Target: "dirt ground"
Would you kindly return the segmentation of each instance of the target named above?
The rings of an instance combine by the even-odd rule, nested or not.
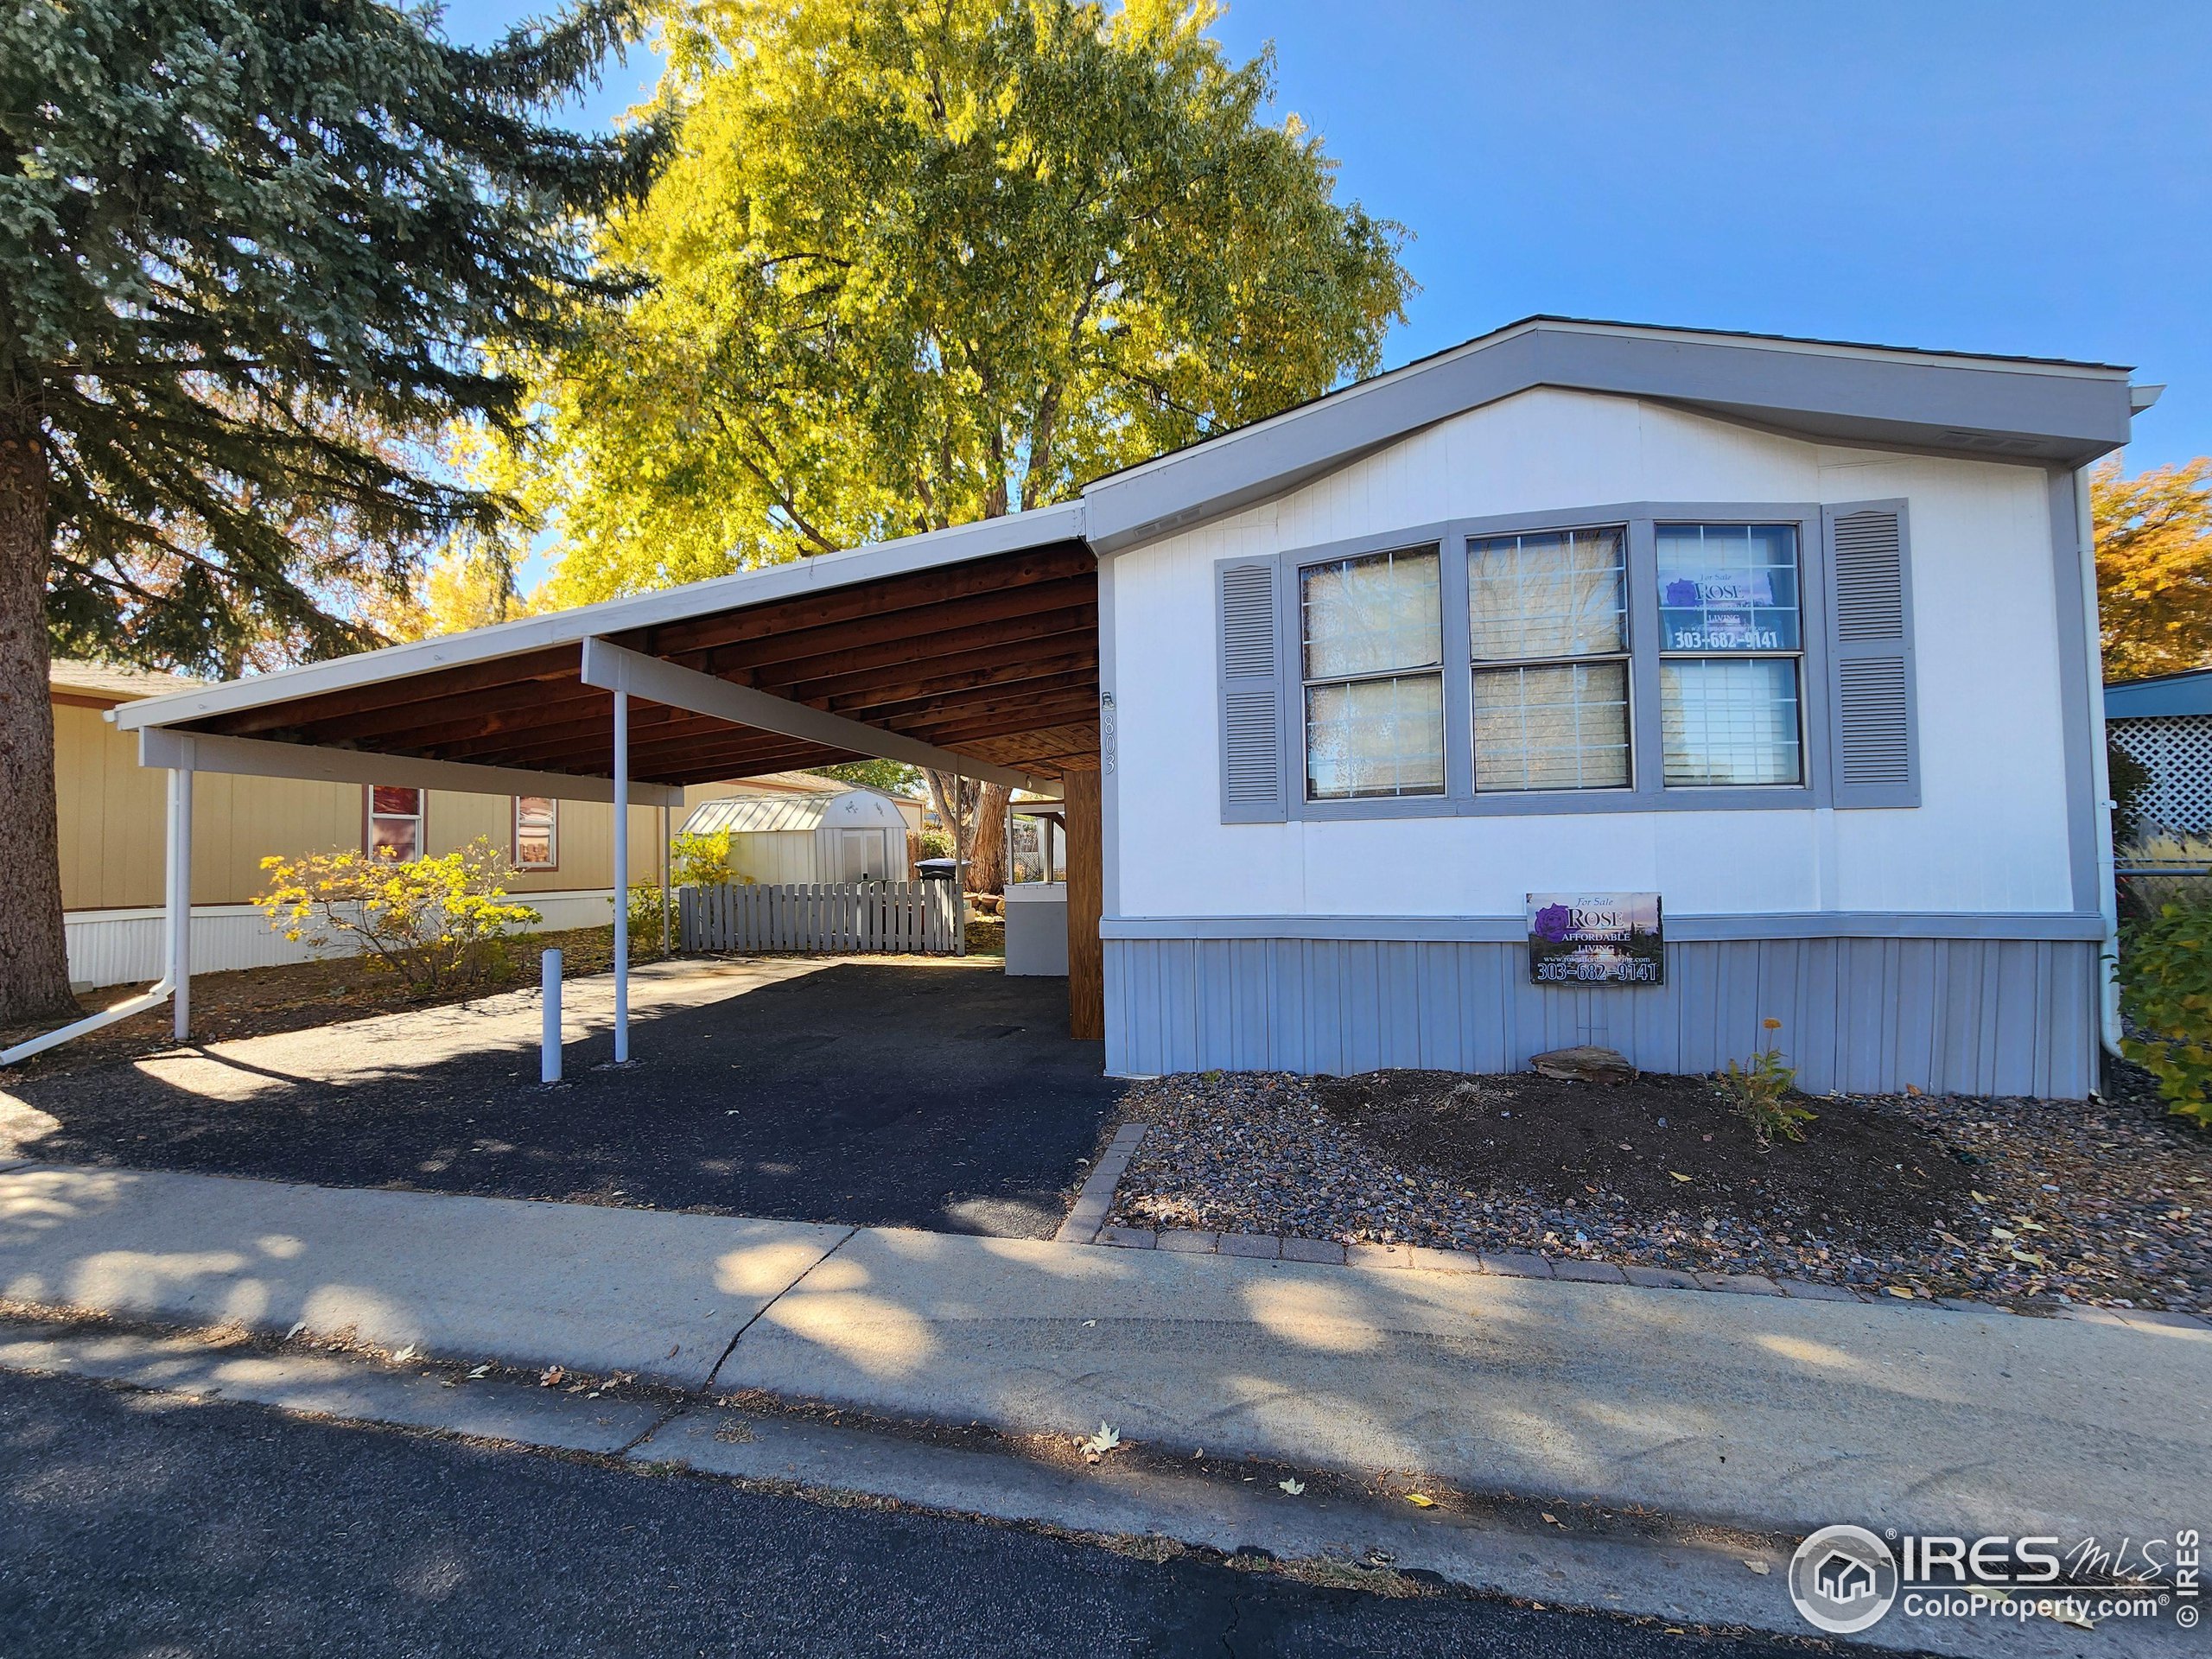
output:
[[[1649,1077],[1621,1087],[1429,1072],[1382,1072],[1344,1080],[1222,1071],[1164,1077],[1133,1084],[1116,1122],[1147,1124],[1147,1136],[1119,1186],[1109,1219],[1117,1224],[1502,1251],[1665,1268],[1798,1277],[1917,1296],[1960,1296],[2025,1307],[2065,1300],[2212,1313],[2212,1135],[2170,1115],[2134,1067],[2114,1066],[2103,1097],[2076,1103],[1961,1096],[1813,1097],[1804,1140],[1765,1147],[1703,1078]]]
[[[1869,1241],[1892,1243],[1921,1237],[1931,1224],[1967,1203],[1970,1172],[1930,1129],[1845,1099],[1808,1102],[1819,1114],[1802,1141],[1764,1147],[1707,1079],[1647,1074],[1616,1086],[1555,1079],[1531,1073],[1471,1078],[1448,1072],[1393,1070],[1347,1079],[1319,1079],[1315,1093],[1331,1116],[1393,1156],[1424,1164],[1453,1182],[1523,1188],[1559,1202],[1586,1195],[1595,1183],[1635,1210],[1679,1208],[1684,1188],[1694,1189],[1700,1204],[1789,1225],[1849,1224]]]

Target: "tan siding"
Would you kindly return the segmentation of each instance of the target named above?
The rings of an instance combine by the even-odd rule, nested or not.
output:
[[[137,766],[136,736],[118,731],[96,708],[60,702],[53,706],[64,907],[74,911],[156,906],[163,901],[167,773]],[[193,901],[201,905],[248,902],[262,888],[261,858],[357,848],[361,844],[365,799],[358,785],[204,772],[196,775],[194,789]],[[612,886],[612,808],[607,804],[563,801],[558,806],[558,869],[515,876],[511,887],[520,893]],[[426,804],[426,852],[442,855],[481,835],[503,854],[512,853],[512,798],[432,791]],[[660,857],[660,814],[656,808],[631,809],[632,880],[655,880]],[[687,790],[687,805],[734,793],[731,785],[706,785]]]

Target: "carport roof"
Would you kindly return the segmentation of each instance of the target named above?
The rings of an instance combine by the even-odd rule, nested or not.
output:
[[[1648,399],[1798,437],[2075,467],[2126,442],[2131,418],[2157,396],[2113,366],[1534,317],[1292,410],[1090,483],[1077,500],[925,535],[138,702],[115,710],[118,725],[140,730],[147,764],[611,799],[613,693],[632,693],[632,774],[644,798],[670,800],[677,786],[879,755],[1034,787],[1099,763],[1096,560],[1277,494],[1433,423],[1541,385]]]

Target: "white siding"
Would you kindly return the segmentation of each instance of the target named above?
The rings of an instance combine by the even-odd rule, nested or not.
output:
[[[1123,918],[1292,915],[1517,915],[1529,889],[1659,890],[1675,913],[1729,914],[1779,911],[2070,912],[2052,551],[2044,473],[2032,467],[1872,454],[1789,439],[1631,400],[1541,389],[1452,419],[1275,500],[1109,560],[1115,620],[1111,672],[1119,721],[1118,914]],[[1445,519],[1639,501],[1839,502],[1897,496],[1909,498],[1924,804],[1914,810],[1678,811],[1223,825],[1219,821],[1217,721],[1193,716],[1216,704],[1213,563],[1223,556],[1260,556]]]

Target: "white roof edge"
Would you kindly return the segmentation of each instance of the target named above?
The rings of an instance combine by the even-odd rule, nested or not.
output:
[[[130,728],[169,724],[526,652],[820,590],[1082,537],[1085,517],[1084,503],[1075,500],[942,530],[566,610],[136,701],[115,711],[118,726]]]

